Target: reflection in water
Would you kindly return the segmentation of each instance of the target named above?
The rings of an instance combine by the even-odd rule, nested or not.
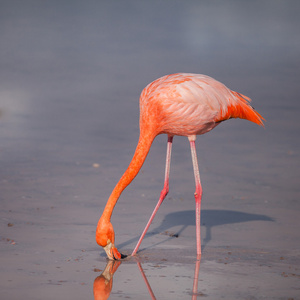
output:
[[[121,261],[115,261],[109,260],[104,270],[101,275],[95,278],[93,288],[94,295],[94,299],[97,300],[108,299],[111,293],[113,285],[113,275],[117,270],[121,263]],[[198,255],[195,264],[195,268],[193,281],[192,296],[192,300],[197,299],[198,293],[198,283],[201,255]],[[156,298],[148,280],[142,267],[141,262],[137,261],[137,265],[140,272],[145,283],[151,299],[156,299]]]
[[[140,262],[137,262],[138,267],[140,271],[146,285],[149,293],[151,297],[151,299],[156,299],[149,283],[145,274],[143,270]]]
[[[115,261],[109,260],[104,270],[101,275],[95,278],[93,287],[94,297],[95,300],[101,300],[108,299],[110,295],[112,289],[113,281],[113,276],[114,274],[117,270],[121,263],[121,261]]]

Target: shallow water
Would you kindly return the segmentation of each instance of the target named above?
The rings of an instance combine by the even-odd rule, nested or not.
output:
[[[189,299],[297,299],[300,289],[299,212],[300,208],[299,169],[299,94],[300,62],[299,5],[297,1],[217,2],[201,3],[197,1],[153,1],[149,2],[127,1],[96,2],[92,1],[2,1],[0,12],[0,141],[0,223],[0,279],[1,299],[93,299],[103,284],[111,299],[130,298]],[[143,242],[136,258],[129,257],[120,264],[108,265],[104,253],[94,242],[95,227],[111,191],[131,160],[138,138],[138,100],[141,90],[151,81],[163,75],[176,72],[205,73],[253,99],[253,106],[266,118],[265,129],[243,120],[229,120],[197,139],[197,149],[202,183],[204,191],[201,216],[202,256],[197,264],[194,217],[194,181],[188,141],[183,137],[174,137],[171,168],[170,191]],[[114,211],[112,220],[116,233],[116,243],[121,253],[131,253],[154,207],[163,184],[166,136],[158,136],[154,142],[141,172],[123,194]],[[113,283],[102,276],[104,269],[106,275],[113,272]]]

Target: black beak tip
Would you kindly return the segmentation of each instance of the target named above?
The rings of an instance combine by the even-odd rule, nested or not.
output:
[[[121,259],[125,259],[128,255],[123,255],[125,254],[120,253],[121,257]],[[113,256],[114,260],[119,260],[114,256]]]

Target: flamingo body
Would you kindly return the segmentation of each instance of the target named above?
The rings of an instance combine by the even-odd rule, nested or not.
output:
[[[249,119],[255,123],[262,124],[260,115],[257,114],[248,103],[250,99],[243,95],[230,90],[225,85],[206,75],[194,74],[186,74],[180,73],[162,77],[149,84],[143,91],[140,98],[140,113],[141,123],[152,124],[157,134],[164,133],[171,135],[187,136],[204,134],[212,129],[222,121],[231,118],[242,118]]]
[[[168,145],[166,163],[165,183],[158,203],[132,255],[136,252],[159,207],[169,190],[169,175],[172,141],[174,135],[187,136],[190,140],[196,187],[195,197],[196,203],[196,219],[197,255],[201,254],[200,230],[200,206],[202,193],[195,146],[196,135],[200,135],[210,131],[223,121],[232,118],[246,119],[259,125],[263,125],[263,118],[249,105],[250,99],[242,94],[232,91],[223,84],[208,76],[197,74],[178,73],[164,76],[154,81],[145,87],[140,96],[140,138],[133,158],[129,166],[117,184],[109,198],[98,224],[96,232],[96,240],[105,250],[110,259],[120,259],[121,255],[114,245],[114,231],[110,219],[114,208],[122,192],[131,182],[138,173],[149,151],[154,138],[160,134],[168,134]]]

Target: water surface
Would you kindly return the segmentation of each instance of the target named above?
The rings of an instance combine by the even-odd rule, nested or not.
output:
[[[110,299],[130,298],[189,299],[297,299],[300,287],[299,229],[299,161],[299,89],[300,67],[299,4],[295,1],[231,1],[202,3],[198,1],[109,1],[2,1],[0,5],[0,161],[0,203],[1,299],[93,299],[95,287],[103,279],[95,280],[106,270],[107,262],[103,251],[94,242],[95,227],[110,193],[131,160],[138,138],[139,94],[148,83],[163,75],[178,72],[204,73],[211,76],[253,99],[253,106],[266,118],[265,129],[244,120],[229,120],[196,140],[203,190],[201,235],[203,251],[201,263],[197,263],[194,218],[194,181],[188,141],[183,137],[174,137],[171,169],[170,192],[143,242],[136,258],[128,258],[120,264],[107,267],[113,271]],[[148,157],[139,175],[124,192],[114,211],[112,219],[116,233],[116,243],[122,253],[130,254],[155,205],[163,185],[166,136],[158,136],[154,142]]]

